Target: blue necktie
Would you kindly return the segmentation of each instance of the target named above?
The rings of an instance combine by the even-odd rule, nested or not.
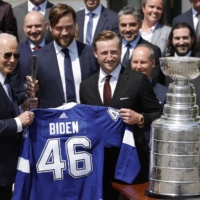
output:
[[[73,73],[72,68],[71,59],[69,55],[69,50],[66,48],[61,50],[65,54],[64,63],[65,78],[66,82],[66,88],[67,102],[76,102],[75,86],[74,81]]]
[[[36,11],[40,11],[41,10],[40,6],[36,6],[31,10]]]
[[[126,46],[127,48],[127,50],[122,61],[122,66],[127,67],[130,61],[129,62],[130,52],[130,48],[131,46],[128,42]]]
[[[7,89],[8,93],[8,97],[12,105],[15,112],[15,116],[17,114],[17,110],[15,102],[13,98],[13,97],[10,86],[10,85],[9,81],[6,77],[4,83]]]
[[[93,22],[93,18],[95,14],[93,13],[88,13],[89,16],[89,20],[87,25],[86,40],[86,44],[91,46],[92,40],[92,36]]]

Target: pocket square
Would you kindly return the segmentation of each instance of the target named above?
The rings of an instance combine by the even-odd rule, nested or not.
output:
[[[131,98],[129,97],[124,97],[120,98],[120,100],[125,100]]]

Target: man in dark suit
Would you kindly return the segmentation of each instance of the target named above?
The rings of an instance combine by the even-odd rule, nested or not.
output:
[[[85,9],[81,10],[76,13],[77,17],[77,21],[79,32],[79,41],[86,43],[84,44],[92,45],[93,40],[94,40],[99,33],[104,30],[110,30],[115,32],[119,35],[118,24],[118,18],[117,13],[111,10],[106,8],[101,4],[100,5],[100,0],[84,0],[86,7]],[[91,19],[93,23],[91,30],[91,38],[86,38],[90,35],[90,30],[88,30],[89,20],[90,22],[90,18],[89,16],[92,12],[94,16]]]
[[[17,63],[17,59],[19,58],[19,54],[17,48],[17,41],[15,36],[9,34],[3,33],[0,36],[0,199],[5,200],[11,200],[12,194],[12,184],[14,183],[18,157],[19,151],[19,134],[22,130],[22,127],[29,125],[33,122],[34,114],[31,112],[27,111],[19,115],[16,101],[15,97],[12,92],[12,89],[9,84],[9,75],[14,69]],[[29,99],[20,107],[24,110],[28,110],[31,103],[35,104],[35,98],[33,101]]]
[[[195,32],[197,27],[198,21],[198,15],[197,15],[200,11],[200,1],[198,0],[189,0],[192,6],[192,8],[178,16],[173,19],[172,26],[173,26],[179,22],[185,22],[190,25],[193,29]]]
[[[167,46],[167,53],[169,53],[169,56],[182,57],[180,56],[189,57],[196,57],[196,54],[199,53],[200,49],[200,45],[198,41],[197,43],[197,38],[195,33],[193,29],[192,29],[190,25],[184,22],[179,22],[173,26],[171,32],[170,32],[168,41]],[[166,76],[165,79],[165,85],[168,86],[169,84],[173,82],[173,81],[170,77]]]
[[[45,38],[45,34],[48,27],[47,28],[48,24],[45,21],[44,16],[40,13],[36,11],[33,11],[28,13],[25,17],[24,22],[24,26],[23,26],[26,37],[27,35],[27,40],[23,42],[18,45],[18,50],[21,56],[19,58],[17,66],[12,74],[12,78],[15,86],[15,88],[21,88],[24,83],[25,77],[27,75],[28,65],[28,61],[30,56],[34,51],[39,49],[39,48],[43,47],[48,43],[49,43]],[[18,81],[20,85],[18,87],[17,85]]]
[[[139,33],[139,29],[141,28],[142,18],[142,14],[140,10],[135,7],[130,6],[126,6],[120,10],[118,14],[119,20],[119,28],[120,34],[122,38],[122,54],[121,61],[123,65],[123,66],[131,68],[131,64],[130,66],[132,52],[135,47],[140,44],[147,44],[152,48],[154,52],[154,56],[156,63],[154,68],[152,72],[152,78],[158,82],[163,84],[163,75],[160,69],[159,59],[161,56],[161,52],[159,48],[155,45],[154,45],[143,39],[142,38]]]
[[[149,79],[157,98],[159,102],[163,109],[166,99],[166,94],[168,90],[168,88],[160,84],[151,78],[152,71],[155,65],[154,53],[151,47],[145,44],[140,44],[142,45],[137,45],[132,54],[131,65],[132,70],[146,74],[147,78]],[[149,145],[150,139],[150,131],[145,131],[145,136],[148,143]]]
[[[27,13],[33,11],[31,10],[35,10],[38,11],[44,15],[46,22],[49,22],[49,12],[50,10],[53,6],[53,4],[46,0],[28,0],[28,1],[17,6],[13,8],[13,12],[16,19],[17,25],[17,35],[19,43],[24,42],[27,38],[24,32],[23,27],[24,19]],[[48,41],[52,41],[53,39],[49,29],[48,29],[45,35],[45,37]]]
[[[96,72],[99,68],[98,62],[94,56],[93,51],[91,47],[79,42],[75,40],[75,32],[76,14],[73,8],[65,4],[58,4],[52,8],[49,15],[50,23],[50,29],[53,35],[54,41],[48,44],[44,47],[39,50],[34,52],[35,55],[37,55],[37,77],[39,84],[39,107],[47,108],[48,107],[56,107],[60,106],[64,103],[69,102],[79,102],[79,85],[81,81],[87,78]],[[28,79],[27,84],[28,84],[27,93],[34,92],[33,86],[30,79]],[[68,51],[68,55],[65,54],[66,49]],[[31,61],[28,65],[31,66]]]
[[[0,31],[5,32],[3,33],[8,33],[16,36],[16,23],[13,13],[11,5],[8,3],[0,0]]]
[[[113,31],[102,31],[96,38],[94,42],[94,53],[100,65],[100,71],[81,83],[80,88],[80,99],[82,104],[105,106],[110,106],[119,110],[120,115],[125,123],[132,125],[136,145],[141,165],[141,169],[135,181],[136,182],[143,182],[148,181],[148,173],[149,157],[148,148],[143,131],[151,129],[149,128],[153,120],[160,117],[162,110],[160,105],[147,78],[144,74],[133,71],[130,69],[126,69],[120,64],[121,54],[121,41]],[[110,199],[114,200],[119,199],[118,194],[111,186],[111,182],[114,181],[114,172],[119,150],[117,149],[106,149],[105,156],[105,161],[103,183],[104,200]]]

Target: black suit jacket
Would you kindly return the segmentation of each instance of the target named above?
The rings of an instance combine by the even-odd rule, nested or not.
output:
[[[149,81],[145,75],[131,70],[122,68],[111,102],[111,107],[119,109],[122,108],[128,108],[144,115],[144,125],[142,129],[137,125],[133,125],[133,131],[137,149],[141,165],[141,169],[137,178],[136,177],[136,182],[143,182],[148,180],[148,162],[149,156],[148,147],[145,139],[144,132],[145,130],[149,130],[151,125],[152,121],[160,117],[162,113],[162,109],[155,95],[152,87]],[[103,102],[101,100],[99,92],[98,85],[99,73],[97,73],[92,76],[84,81],[80,85],[80,99],[82,104],[96,105],[103,106]],[[113,155],[114,159],[114,163],[115,165],[117,155]],[[126,98],[123,101],[122,98]]]
[[[56,54],[55,49],[53,42],[51,42],[41,49],[34,52],[34,55],[37,55],[37,79],[39,82],[39,107],[46,108],[52,107],[51,108],[57,107],[62,105],[66,102],[65,101],[62,83]],[[95,57],[94,56],[92,47],[91,47],[80,42],[76,41],[77,45],[78,52],[81,70],[81,76],[82,80],[86,79],[99,70],[99,65]],[[31,59],[29,59],[29,63],[28,66],[29,66],[27,74],[30,75],[31,73]]]
[[[14,182],[17,164],[17,162],[19,151],[19,141],[17,131],[17,125],[14,119],[15,116],[16,118],[16,113],[13,108],[9,99],[1,83],[0,84],[0,186],[11,186]]]
[[[160,64],[159,59],[161,56],[161,51],[159,47],[145,40],[141,37],[140,38],[137,44],[137,45],[144,44],[148,45],[153,49],[154,53],[154,57],[156,64],[155,62],[155,66],[152,71],[152,77],[151,75],[152,79],[153,79],[157,82],[162,83],[160,84],[164,84],[164,76],[160,68]],[[131,57],[130,59],[130,63],[128,67],[131,69]]]
[[[11,34],[16,36],[16,23],[13,13],[11,5],[8,3],[0,0],[0,30],[5,33]]]
[[[104,30],[110,30],[116,32],[118,36],[119,34],[118,21],[118,17],[117,13],[102,6],[102,8],[98,23],[95,31],[94,38],[95,39],[98,34]],[[85,9],[81,10],[76,13],[77,17],[77,21],[79,32],[79,41],[83,42],[84,40],[84,29],[85,13]]]

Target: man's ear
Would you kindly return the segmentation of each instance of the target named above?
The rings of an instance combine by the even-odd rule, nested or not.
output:
[[[152,63],[153,67],[152,68],[156,67],[155,66],[155,59],[153,59]]]
[[[98,51],[94,50],[94,55],[98,60],[97,52]]]

